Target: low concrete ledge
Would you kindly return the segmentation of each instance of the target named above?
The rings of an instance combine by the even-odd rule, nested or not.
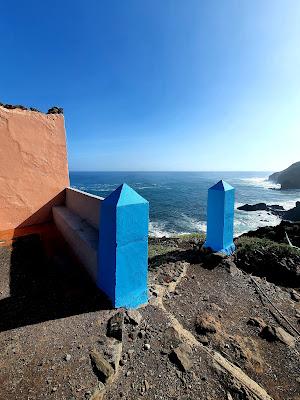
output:
[[[97,282],[97,259],[99,236],[98,230],[93,227],[90,223],[83,219],[68,208],[64,206],[53,207],[53,217],[57,227],[62,234],[74,253],[85,268],[94,282]]]

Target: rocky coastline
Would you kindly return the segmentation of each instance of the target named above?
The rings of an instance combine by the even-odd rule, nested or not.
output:
[[[252,205],[246,204],[238,207],[237,209],[243,211],[249,212],[256,211],[266,211],[277,216],[286,221],[294,221],[292,222],[300,221],[300,201],[296,201],[295,207],[292,208],[288,210],[285,210],[283,206],[277,205],[268,205],[265,203],[259,203]]]

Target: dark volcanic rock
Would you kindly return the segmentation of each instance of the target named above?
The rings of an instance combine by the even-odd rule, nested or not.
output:
[[[124,318],[124,313],[122,312],[117,312],[116,314],[109,319],[107,326],[107,335],[108,337],[112,337],[120,341],[122,341],[123,336]]]
[[[55,106],[51,108],[50,108],[47,113],[48,114],[63,114],[63,108],[60,108]]]
[[[237,208],[240,210],[247,211],[255,211],[264,210],[268,210],[268,205],[267,207],[266,203],[257,203],[259,204],[252,205],[246,204]]]
[[[286,211],[283,215],[283,219],[290,221],[300,221],[300,203],[298,200],[295,207],[291,209]]]
[[[281,184],[281,189],[300,189],[300,161],[293,164],[286,169],[280,172],[277,172],[269,176],[269,180],[276,183]]]
[[[237,208],[240,210],[245,211],[269,211],[274,213],[277,214],[277,211],[280,216],[284,210],[284,207],[279,205],[268,205],[265,203],[258,203],[253,205],[247,204],[243,205]]]
[[[268,211],[278,216],[284,220],[289,221],[300,221],[300,203],[298,200],[295,207],[289,210],[285,210],[283,206],[277,205],[268,205],[264,203],[260,203],[252,205],[246,204],[237,208],[240,210],[245,211]]]
[[[249,237],[254,237],[272,240],[278,243],[283,243],[287,244],[286,233],[294,246],[300,247],[300,222],[296,222],[294,223],[286,221],[281,221],[280,225],[274,226],[268,226],[259,228],[254,231],[250,231],[240,237],[246,236]]]

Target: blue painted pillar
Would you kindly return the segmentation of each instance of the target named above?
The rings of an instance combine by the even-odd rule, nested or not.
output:
[[[97,283],[98,287],[110,298],[114,307],[118,307],[135,308],[147,302],[148,298],[147,276],[148,268],[148,238],[149,202],[142,197],[126,184],[123,184],[102,201],[100,214]]]
[[[223,252],[229,255],[235,251],[235,246],[233,242],[234,214],[234,197],[235,189],[230,185],[221,179],[218,183],[211,187],[208,191],[207,216],[207,232],[206,241],[203,247],[209,247],[216,252]]]

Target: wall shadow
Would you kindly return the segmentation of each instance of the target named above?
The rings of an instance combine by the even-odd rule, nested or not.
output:
[[[9,297],[0,299],[0,331],[9,330],[23,326],[99,310],[111,309],[111,304],[107,297],[97,288],[74,256],[52,221],[45,224],[26,226],[26,220],[16,230],[10,246],[0,248],[0,252],[9,252],[11,257],[0,257],[0,277],[8,270],[9,276]],[[53,204],[53,200],[45,205],[46,209],[37,211],[40,216],[49,210],[49,203]],[[33,215],[29,220],[34,221],[39,216]],[[1,265],[6,260],[10,265]]]

